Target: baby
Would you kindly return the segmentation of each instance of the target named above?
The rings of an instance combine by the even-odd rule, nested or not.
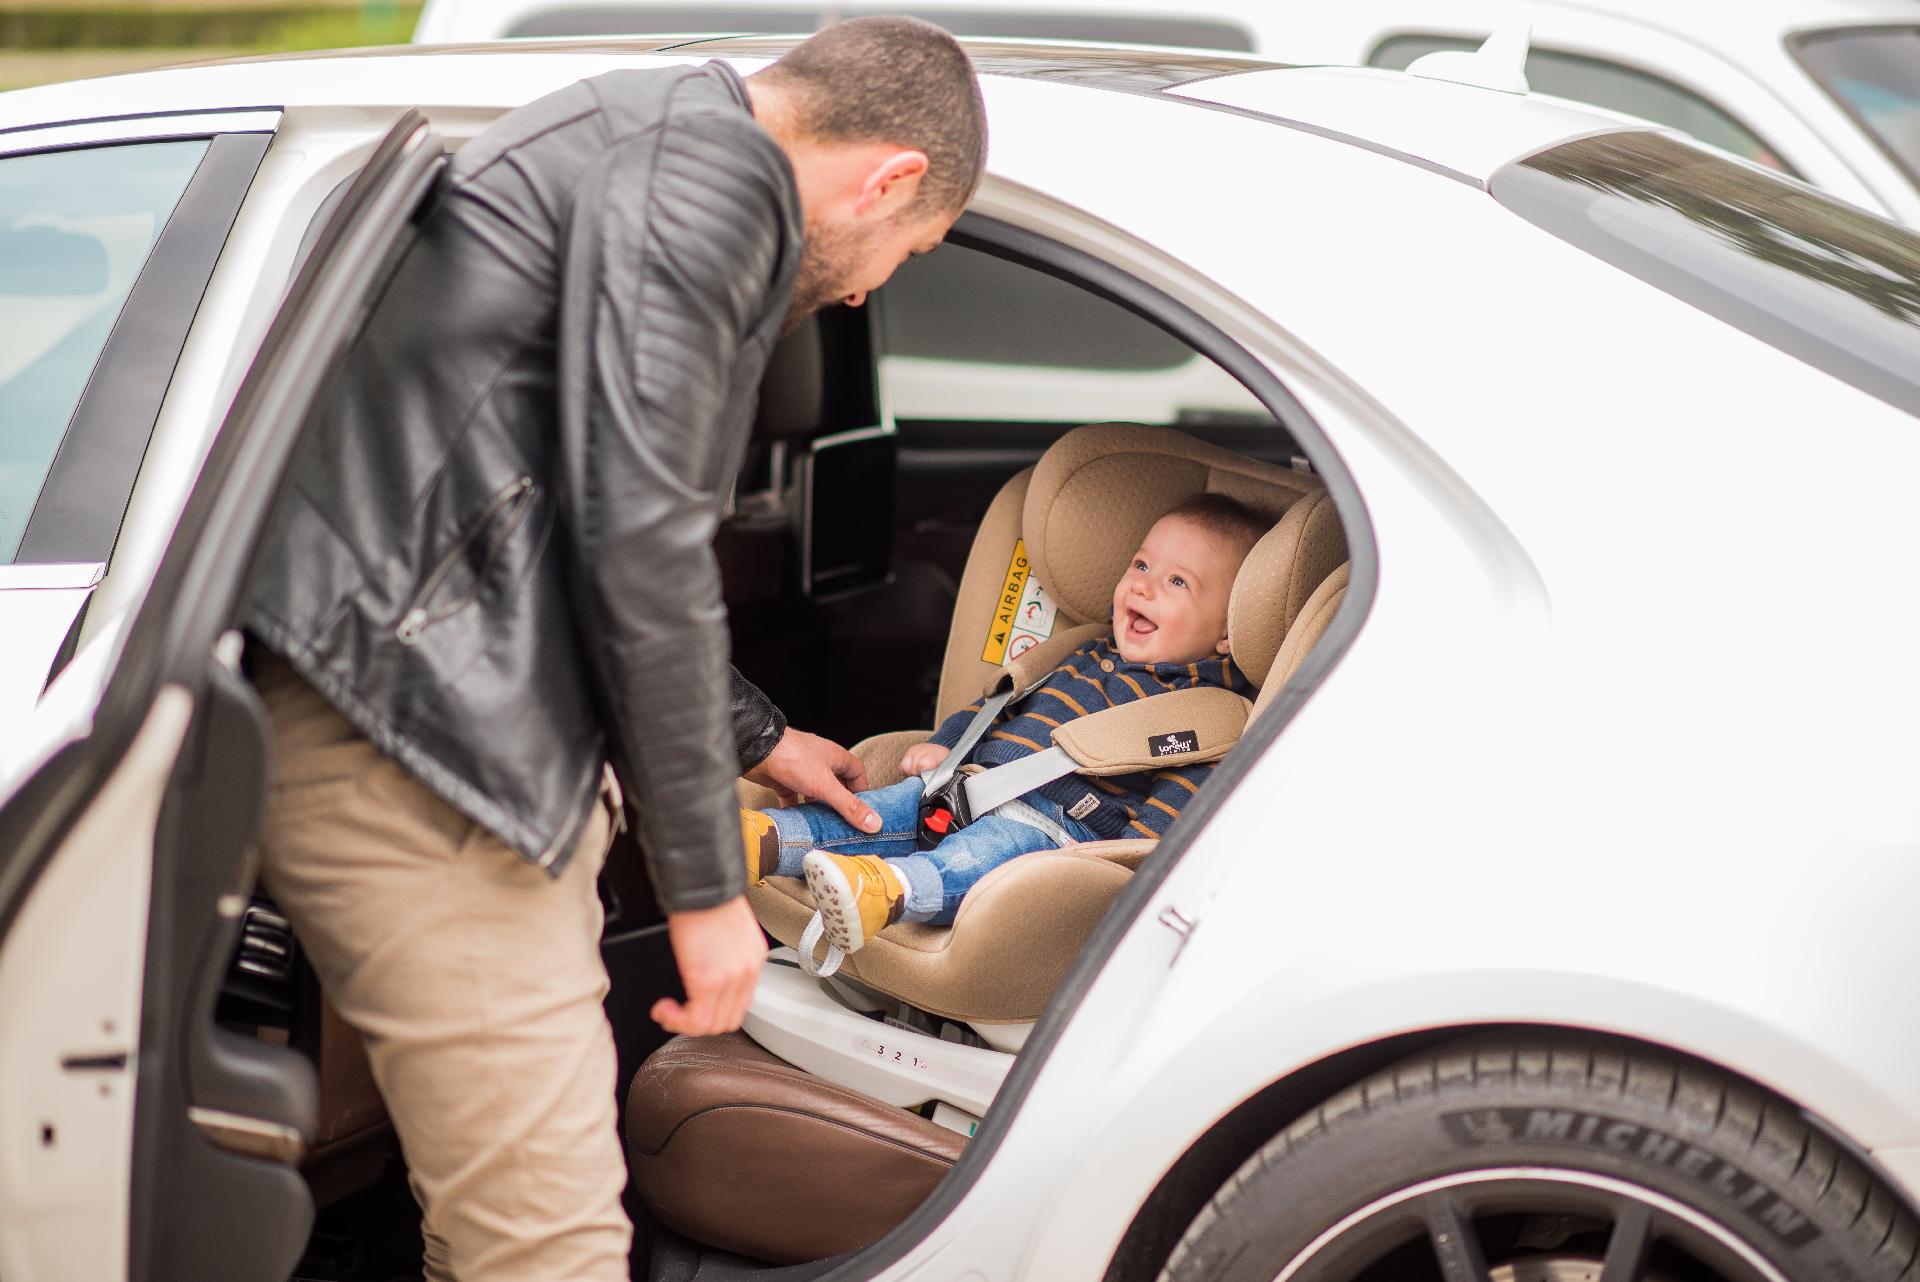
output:
[[[860,832],[819,802],[765,812],[741,811],[749,879],[757,884],[767,876],[805,876],[829,943],[850,954],[895,920],[950,924],[966,894],[987,872],[1025,853],[1118,836],[1160,837],[1212,769],[1199,764],[1108,777],[1064,776],[976,818],[926,851],[915,850],[915,833],[924,773],[944,760],[981,705],[979,701],[947,718],[931,739],[907,749],[899,766],[909,777],[893,785],[859,794],[883,819],[879,833]],[[1230,591],[1240,564],[1269,523],[1243,504],[1219,494],[1202,494],[1180,503],[1154,523],[1113,592],[1113,632],[1070,655],[1040,687],[1006,708],[966,760],[990,768],[1048,748],[1052,731],[1067,720],[1168,691],[1211,685],[1251,696],[1252,686],[1231,662],[1227,623]]]

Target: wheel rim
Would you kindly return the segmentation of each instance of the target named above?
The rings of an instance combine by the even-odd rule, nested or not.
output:
[[[1646,1187],[1595,1173],[1552,1168],[1513,1167],[1458,1172],[1398,1190],[1360,1208],[1315,1238],[1276,1273],[1274,1282],[1361,1282],[1426,1275],[1439,1282],[1671,1282],[1704,1277],[1733,1282],[1788,1282],[1740,1236],[1702,1213]]]

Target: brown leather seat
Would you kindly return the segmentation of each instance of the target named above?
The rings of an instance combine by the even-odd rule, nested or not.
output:
[[[665,1226],[708,1245],[775,1263],[817,1259],[866,1246],[900,1222],[922,1202],[961,1154],[967,1141],[959,1134],[911,1113],[816,1079],[761,1049],[742,1033],[711,1037],[681,1037],[670,1041],[645,1062],[629,1089],[627,1119],[630,1170],[637,1192]]]

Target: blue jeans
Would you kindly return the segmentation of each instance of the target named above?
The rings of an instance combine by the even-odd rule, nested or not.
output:
[[[829,807],[819,802],[765,812],[773,819],[781,842],[777,875],[800,877],[804,856],[814,848],[837,854],[881,856],[902,876],[909,887],[904,920],[940,924],[951,924],[965,894],[987,873],[1022,854],[1060,847],[1059,831],[1076,841],[1095,840],[1096,835],[1044,796],[1033,792],[976,820],[927,851],[915,850],[915,831],[923,781],[915,775],[894,785],[858,794],[882,818],[881,831],[871,834],[853,828]]]

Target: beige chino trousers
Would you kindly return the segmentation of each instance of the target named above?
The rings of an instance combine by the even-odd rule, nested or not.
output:
[[[329,998],[365,1041],[373,1075],[392,1117],[423,1214],[427,1278],[440,1282],[626,1282],[631,1229],[619,1202],[626,1174],[616,1123],[616,1054],[601,1004],[609,985],[599,951],[602,914],[595,883],[611,837],[608,808],[597,806],[566,869],[556,879],[522,859],[485,829],[442,802],[370,743],[283,662],[267,658],[258,685],[273,725],[276,761],[261,847],[263,882],[293,924]]]

